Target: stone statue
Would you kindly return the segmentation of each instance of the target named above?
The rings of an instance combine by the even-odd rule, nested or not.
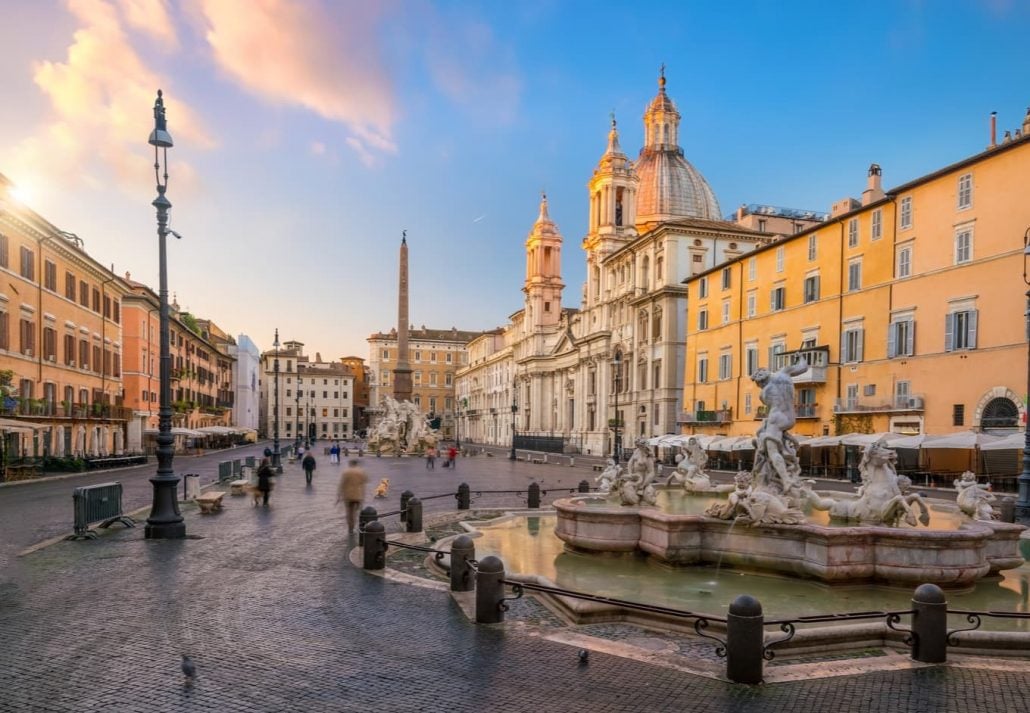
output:
[[[690,437],[683,452],[677,459],[677,466],[667,481],[667,485],[671,485],[674,481],[678,484],[682,484],[686,492],[731,492],[735,487],[731,485],[714,485],[711,481],[706,469],[708,458],[707,454],[695,437]]]
[[[615,462],[614,458],[609,458],[605,468],[597,478],[595,478],[595,482],[599,483],[599,492],[606,495],[612,492],[612,489],[621,477],[621,467]]]
[[[399,402],[388,394],[382,397],[382,414],[368,438],[369,448],[378,453],[396,454],[412,452],[420,452],[431,445],[435,446],[438,439],[438,432],[431,428],[426,417],[420,413],[417,405],[409,401]]]
[[[895,527],[903,523],[913,526],[920,522],[925,525],[929,523],[929,511],[920,494],[903,492],[902,484],[910,485],[910,481],[906,484],[896,472],[897,453],[888,447],[883,438],[865,447],[859,467],[862,482],[856,493],[856,499],[837,501],[830,509],[831,518],[868,524],[880,524]]]
[[[985,487],[977,483],[975,474],[968,470],[963,472],[959,479],[954,481],[954,487],[958,491],[957,502],[959,509],[971,519],[987,521],[996,519],[991,502],[995,501],[995,496]]]
[[[794,480],[788,470],[785,453],[785,439],[790,439],[796,452],[797,442],[787,431],[797,423],[794,402],[794,388],[792,377],[800,375],[808,370],[808,364],[803,358],[796,363],[787,365],[775,373],[763,368],[757,369],[751,379],[761,388],[760,400],[767,408],[767,415],[756,436],[756,462],[754,472],[761,485],[767,485],[776,481],[782,491],[786,491]]]
[[[656,504],[656,492],[653,485],[656,474],[656,461],[645,439],[638,438],[635,443],[635,449],[626,466],[626,470],[616,482],[616,487],[620,495],[622,504],[631,506],[640,504],[651,505]]]
[[[725,501],[717,501],[710,504],[704,513],[708,516],[724,520],[735,519],[739,516],[747,515],[747,510],[743,505],[750,495],[751,491],[752,474],[746,471],[740,471],[735,475],[733,490]]]

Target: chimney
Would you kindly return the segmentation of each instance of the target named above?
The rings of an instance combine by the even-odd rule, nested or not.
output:
[[[1007,129],[1004,134],[1002,143],[1005,144],[1009,143],[1012,139],[1011,132]]]
[[[992,149],[997,146],[996,137],[996,118],[997,112],[992,110],[990,117],[990,143],[987,149]]]
[[[862,205],[865,206],[884,198],[885,194],[882,188],[881,179],[882,170],[878,164],[874,163],[868,168],[867,188],[862,194]]]

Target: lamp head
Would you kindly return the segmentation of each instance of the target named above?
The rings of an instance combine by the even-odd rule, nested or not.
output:
[[[163,102],[163,93],[159,88],[154,107],[155,129],[151,132],[148,143],[156,148],[169,148],[173,146],[173,141],[171,136],[167,129],[164,103]]]

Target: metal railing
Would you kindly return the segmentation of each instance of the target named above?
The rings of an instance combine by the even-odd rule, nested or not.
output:
[[[105,528],[118,521],[128,527],[134,527],[136,522],[122,512],[122,486],[119,481],[88,486],[78,487],[73,490],[74,514],[74,533],[66,538],[70,540],[83,539],[94,539],[98,536],[88,527],[93,523],[100,522],[99,527]]]

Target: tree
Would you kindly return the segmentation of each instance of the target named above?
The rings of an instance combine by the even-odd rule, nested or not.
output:
[[[182,312],[180,315],[180,321],[192,332],[198,336],[201,336],[201,332],[196,319],[190,312]]]

